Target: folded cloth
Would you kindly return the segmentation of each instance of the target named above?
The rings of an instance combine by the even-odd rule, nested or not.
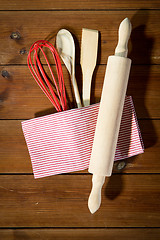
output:
[[[87,107],[73,109],[52,114],[49,115],[28,120],[22,122],[22,128],[28,148],[32,164],[33,172],[35,178],[40,178],[52,175],[88,169],[93,141],[95,130],[99,107],[99,104],[94,104]],[[119,135],[115,157],[115,161],[130,157],[144,152],[143,142],[139,128],[133,103],[131,95],[125,98],[125,101]]]

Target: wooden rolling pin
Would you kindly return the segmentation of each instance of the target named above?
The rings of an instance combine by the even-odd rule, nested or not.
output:
[[[91,156],[89,168],[89,172],[93,174],[92,181],[92,190],[88,202],[88,206],[91,213],[97,211],[100,206],[101,202],[101,189],[103,185],[105,180],[105,176],[110,176],[112,172],[116,148],[119,132],[120,125],[124,103],[128,81],[130,71],[131,61],[127,56],[128,51],[127,46],[131,31],[131,24],[128,18],[125,18],[121,23],[119,29],[119,39],[118,44],[115,50],[115,56],[109,56],[105,75],[102,93],[99,111],[95,133]]]

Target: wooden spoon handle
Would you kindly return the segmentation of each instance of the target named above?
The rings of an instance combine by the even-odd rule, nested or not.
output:
[[[82,107],[82,105],[79,92],[77,82],[75,76],[76,75],[72,75],[71,77],[72,79],[72,83],[75,97],[78,108]]]

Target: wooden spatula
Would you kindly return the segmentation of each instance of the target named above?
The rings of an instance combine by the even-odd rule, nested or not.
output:
[[[81,51],[81,61],[80,59],[82,71],[83,77],[83,105],[86,106],[90,105],[90,99],[91,85],[92,77],[96,64],[97,59],[98,41],[98,31],[96,30],[87,29],[83,28],[82,31]]]

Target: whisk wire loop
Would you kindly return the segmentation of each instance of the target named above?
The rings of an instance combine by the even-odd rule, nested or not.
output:
[[[34,43],[31,47],[28,56],[27,60],[28,66],[32,75],[36,81],[39,86],[51,102],[57,111],[67,110],[67,105],[65,88],[63,74],[61,63],[59,56],[56,50],[52,44],[45,40],[39,40]],[[58,79],[58,85],[54,75],[51,66],[43,49],[43,47],[44,47],[48,48],[51,52],[52,55],[55,62]],[[56,94],[54,91],[51,81],[48,77],[45,72],[39,56],[38,51],[41,51],[44,57],[50,72],[52,79],[52,83],[54,83],[54,88],[55,86]],[[33,58],[33,62],[32,64],[32,60]]]

